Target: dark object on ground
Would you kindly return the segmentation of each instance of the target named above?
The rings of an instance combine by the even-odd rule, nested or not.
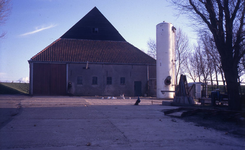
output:
[[[212,91],[211,94],[211,100],[212,106],[216,106],[216,101],[217,101],[221,102],[226,100],[227,102],[228,100],[228,95],[226,94],[220,94],[220,91],[218,90],[214,91]]]
[[[85,145],[87,146],[91,146],[91,143],[89,142]]]
[[[135,103],[134,105],[138,105],[141,101],[139,97],[138,98]]]

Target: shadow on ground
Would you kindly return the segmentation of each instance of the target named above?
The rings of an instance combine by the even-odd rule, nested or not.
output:
[[[227,134],[232,134],[232,135],[245,137],[245,114],[244,110],[243,112],[230,111],[225,108],[193,108],[179,107],[181,108],[163,111],[165,115],[166,115],[170,116],[174,118],[175,117],[182,119],[187,122],[194,122],[196,126],[202,126],[205,128],[212,128],[216,130],[224,131]]]

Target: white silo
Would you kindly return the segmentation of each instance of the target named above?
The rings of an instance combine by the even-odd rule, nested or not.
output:
[[[156,39],[157,65],[157,98],[174,98],[175,84],[175,30],[176,30],[174,26],[170,23],[162,22],[163,23],[159,23],[156,27]]]

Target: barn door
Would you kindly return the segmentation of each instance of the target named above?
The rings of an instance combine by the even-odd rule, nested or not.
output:
[[[141,96],[142,94],[141,88],[142,89],[141,81],[135,81],[134,84],[134,95],[137,96]]]
[[[34,63],[33,66],[33,94],[36,95],[49,95],[50,93],[50,85],[49,87],[50,79],[50,65],[48,64],[38,64]]]
[[[50,95],[65,95],[66,93],[66,65],[60,64],[52,64],[50,70],[51,68],[50,73],[50,87],[51,85],[50,91]]]
[[[36,95],[66,95],[66,65],[64,64],[34,64],[33,69],[33,94]]]

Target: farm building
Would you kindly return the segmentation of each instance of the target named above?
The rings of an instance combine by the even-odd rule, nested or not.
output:
[[[85,95],[118,96],[122,94],[126,96],[139,96],[147,94],[153,97],[156,93],[156,60],[152,58],[126,41],[114,27],[95,6],[94,8],[64,34],[58,39],[34,56],[29,60],[30,72],[30,95]]]

